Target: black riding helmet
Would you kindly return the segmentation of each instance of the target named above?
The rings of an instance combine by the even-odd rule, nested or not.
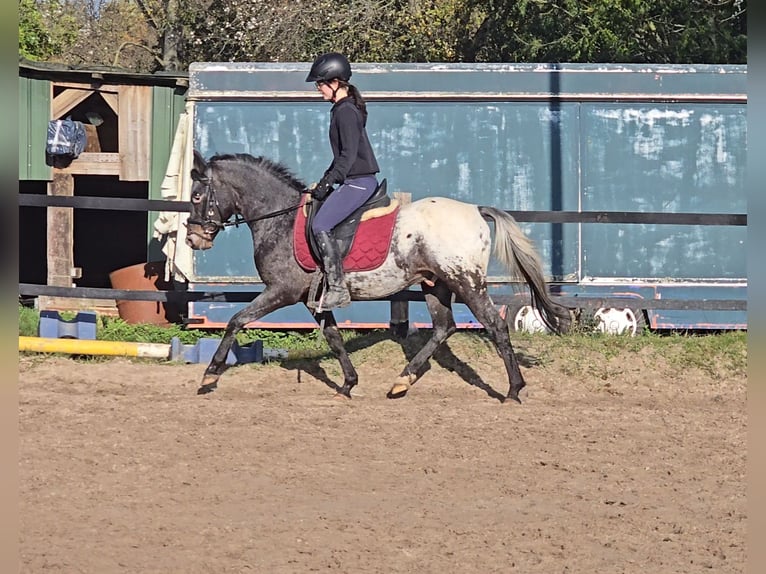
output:
[[[343,54],[332,52],[318,56],[315,60],[305,81],[310,82],[324,81],[328,82],[335,79],[339,79],[346,82],[350,79],[352,73],[350,64],[347,58]]]

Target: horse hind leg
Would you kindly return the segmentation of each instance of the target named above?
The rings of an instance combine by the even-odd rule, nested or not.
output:
[[[422,374],[422,369],[438,347],[456,331],[456,326],[451,307],[452,294],[448,287],[442,282],[423,282],[422,288],[427,306],[433,322],[432,336],[424,346],[406,366],[388,393],[388,398],[399,398],[404,396],[412,385]]]
[[[499,354],[503,360],[509,380],[509,390],[506,397],[520,403],[519,393],[526,384],[511,344],[507,327],[485,290],[477,291],[466,289],[460,296],[474,315],[483,325],[492,338]]]

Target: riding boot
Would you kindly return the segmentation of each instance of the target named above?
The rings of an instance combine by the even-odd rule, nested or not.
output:
[[[351,301],[349,292],[345,284],[344,278],[342,258],[338,244],[329,232],[319,232],[316,234],[323,261],[323,265],[327,283],[327,288],[322,300],[322,310],[331,310],[335,308],[347,306]]]

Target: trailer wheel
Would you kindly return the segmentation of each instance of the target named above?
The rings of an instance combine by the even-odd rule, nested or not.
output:
[[[544,323],[540,314],[529,302],[529,297],[524,297],[517,301],[506,306],[506,322],[511,331],[532,333],[543,332],[551,332]]]
[[[633,336],[640,335],[647,324],[643,309],[621,308],[599,308],[593,315],[596,329],[604,333],[615,335],[628,335]]]

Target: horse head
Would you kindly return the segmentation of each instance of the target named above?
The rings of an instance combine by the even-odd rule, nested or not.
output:
[[[189,217],[186,223],[187,231],[186,243],[193,249],[206,250],[212,247],[216,236],[225,226],[227,221],[235,212],[233,202],[228,199],[228,194],[222,194],[217,186],[221,183],[216,180],[212,162],[208,163],[198,151],[194,150],[194,163],[191,172],[192,183],[191,196],[191,209]]]

